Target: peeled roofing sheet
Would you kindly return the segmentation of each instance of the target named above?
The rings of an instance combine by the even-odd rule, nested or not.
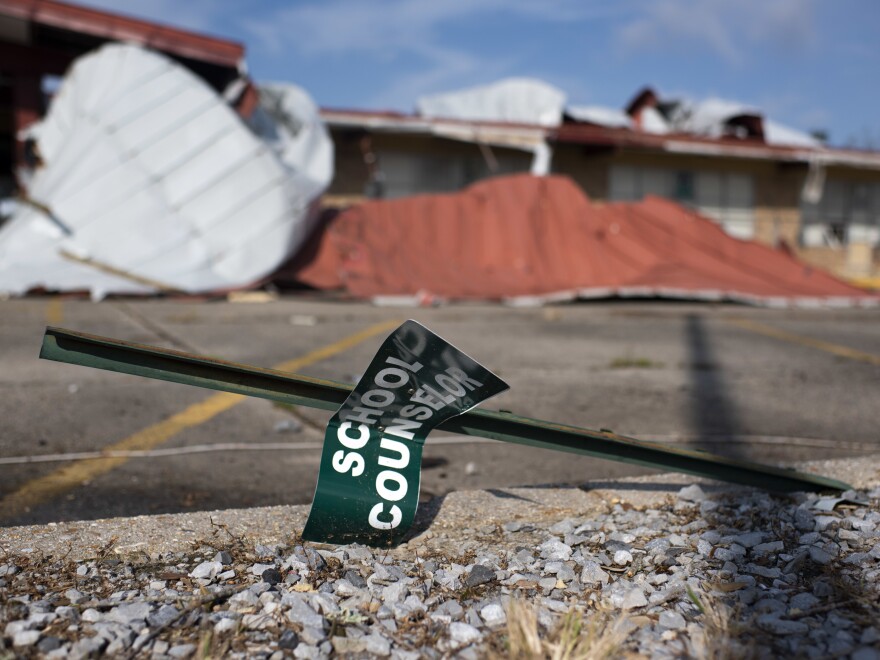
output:
[[[455,194],[418,196],[389,201],[370,201],[336,216],[315,239],[313,259],[299,270],[295,278],[317,288],[346,290],[356,297],[396,299],[493,299],[525,304],[582,297],[641,296],[731,300],[770,305],[806,304],[875,305],[878,299],[796,259],[783,251],[728,236],[717,224],[678,205],[656,197],[637,203],[593,204],[570,179],[561,176],[539,177],[517,175],[486,180]]]
[[[216,291],[248,286],[272,272],[303,242],[310,206],[328,184],[332,173],[332,147],[326,134],[316,136],[307,122],[297,136],[279,125],[273,145],[261,140],[208,85],[188,70],[160,54],[131,45],[111,44],[78,59],[69,71],[45,118],[33,131],[45,164],[35,172],[28,191],[29,196],[52,213],[25,204],[0,231],[0,292],[20,294],[37,287],[52,290],[89,290],[96,299],[110,293],[149,293],[161,288],[191,292]],[[329,158],[330,166],[308,167],[309,162]],[[92,265],[63,256],[67,253]]]
[[[681,118],[673,121],[675,129],[690,133],[712,137],[719,137],[723,135],[726,122],[735,116],[747,114],[762,115],[759,109],[739,102],[716,98],[709,98],[699,102],[683,102],[679,111]],[[818,148],[823,146],[821,142],[805,133],[770,120],[763,117],[764,137],[766,144]]]
[[[590,123],[602,126],[617,128],[632,128],[633,123],[631,118],[625,111],[616,109],[599,106],[567,106],[564,113],[576,121]]]
[[[566,96],[564,92],[540,80],[525,78],[509,78],[487,85],[451,92],[420,97],[417,101],[417,108],[420,115],[429,118],[456,119],[466,121],[480,121],[534,124],[545,126],[558,126],[561,122]]]

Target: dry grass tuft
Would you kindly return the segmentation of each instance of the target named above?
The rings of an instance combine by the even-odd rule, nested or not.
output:
[[[738,611],[712,596],[705,593],[698,595],[688,587],[688,596],[701,613],[700,627],[690,638],[690,655],[699,660],[738,660],[754,656],[754,649],[742,642],[746,638]]]
[[[602,660],[622,655],[627,634],[623,617],[612,618],[608,612],[592,612],[589,616],[577,609],[570,610],[552,633],[542,638],[534,608],[523,600],[512,600],[507,611],[507,640],[505,657],[521,660]]]
[[[534,609],[521,600],[512,600],[507,610],[507,624],[509,657],[516,659],[527,659],[543,657],[543,643],[539,635],[537,619]]]

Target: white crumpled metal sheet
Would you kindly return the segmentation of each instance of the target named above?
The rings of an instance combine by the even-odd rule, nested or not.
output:
[[[332,178],[332,144],[307,94],[278,88],[287,127],[266,111],[262,121],[266,132],[275,123],[274,139],[269,143],[257,134],[199,77],[162,55],[133,45],[110,44],[75,61],[43,121],[31,129],[44,163],[33,175],[27,196],[37,204],[23,204],[0,232],[0,293],[21,294],[36,288],[61,291],[88,290],[97,299],[109,293],[150,293],[162,287],[193,293],[244,288],[271,273],[298,248],[307,235],[310,209]]]

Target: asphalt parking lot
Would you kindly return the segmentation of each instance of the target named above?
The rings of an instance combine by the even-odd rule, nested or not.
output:
[[[267,367],[282,365],[308,375],[353,382],[367,365],[393,322],[416,318],[504,378],[512,387],[485,407],[597,429],[781,465],[801,460],[858,455],[880,450],[876,405],[880,402],[880,310],[774,310],[725,305],[643,302],[594,303],[522,309],[488,305],[459,305],[428,309],[379,308],[368,305],[287,298],[259,304],[126,300],[95,304],[80,300],[43,297],[0,302],[0,525],[311,502],[327,413],[310,409],[292,409],[256,399],[225,400],[210,391],[37,359],[44,327],[50,325]],[[538,484],[576,484],[650,471],[635,466],[473,439],[451,444],[449,435],[431,435],[424,453],[422,497],[441,495],[452,490]],[[109,448],[140,453],[97,459],[87,453]],[[50,455],[57,460],[26,463],[25,457]]]

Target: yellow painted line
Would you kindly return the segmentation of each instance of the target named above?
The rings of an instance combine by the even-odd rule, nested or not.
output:
[[[730,322],[744,329],[763,335],[817,349],[842,357],[880,366],[880,355],[864,352],[837,344],[796,334],[754,321],[743,319],[732,319]]]
[[[0,519],[8,518],[28,511],[34,507],[52,499],[71,489],[102,475],[127,462],[128,457],[118,456],[80,460],[27,482],[0,501]],[[124,439],[106,447],[105,451],[149,450],[161,445],[180,432],[204,423],[241,402],[245,398],[242,394],[218,393]],[[402,321],[396,320],[377,324],[336,342],[275,366],[278,370],[295,371],[343,352],[376,335],[396,328]]]
[[[57,326],[61,324],[63,320],[63,302],[61,298],[56,296],[50,299],[47,304],[45,313],[48,325]]]

